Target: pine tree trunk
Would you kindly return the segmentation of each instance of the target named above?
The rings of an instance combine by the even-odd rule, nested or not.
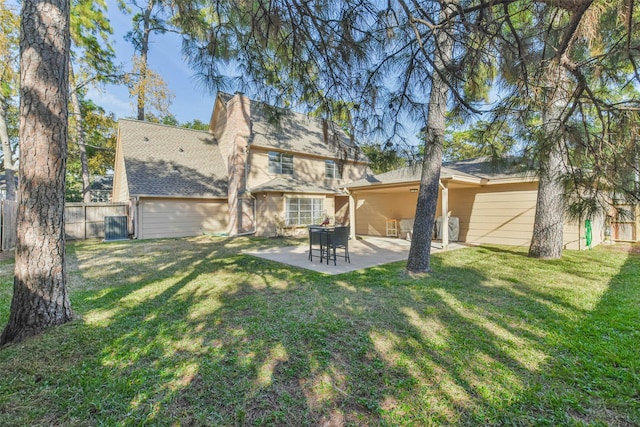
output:
[[[425,152],[424,158],[410,250],[408,258],[407,271],[411,273],[424,273],[430,271],[430,252],[438,199],[440,176],[445,130],[447,103],[449,91],[447,83],[443,77],[452,60],[453,52],[453,41],[450,35],[453,26],[451,23],[439,30],[434,63],[434,67],[441,72],[433,72],[426,129]],[[454,10],[455,2],[443,2],[441,17],[448,18]]]
[[[15,342],[36,334],[48,327],[64,323],[73,318],[66,286],[64,216],[64,197],[68,115],[68,67],[70,42],[69,29],[69,0],[52,0],[45,2],[34,0],[22,0],[20,107],[20,178],[14,287],[9,320],[0,339],[0,345]]]
[[[543,127],[545,133],[540,156],[539,181],[534,225],[532,239],[528,256],[536,258],[555,259],[562,257],[563,243],[563,229],[565,212],[564,199],[564,191],[562,181],[566,163],[564,157],[564,136],[562,118],[562,112],[568,103],[567,83],[564,72],[556,60],[550,64],[547,74],[547,97],[542,115]]]
[[[15,176],[15,172],[13,160],[13,152],[9,141],[7,121],[7,104],[5,98],[0,93],[0,142],[2,145],[4,159],[4,163],[6,187],[6,200],[15,200],[16,196]]]
[[[564,199],[564,192],[561,180],[562,175],[561,171],[564,164],[558,142],[554,141],[549,148],[550,152],[545,160],[541,161],[539,183],[533,232],[531,244],[529,250],[529,256],[536,258],[547,258],[552,259],[561,257],[563,248]]]
[[[143,37],[141,42],[140,69],[140,86],[138,90],[138,100],[137,98],[138,112],[137,119],[141,121],[145,120],[145,109],[147,85],[147,74],[148,58],[149,40],[151,28],[151,14],[155,5],[155,0],[149,0],[143,16]]]
[[[86,150],[85,137],[82,114],[78,95],[75,89],[75,78],[71,62],[69,62],[70,86],[71,103],[73,110],[73,115],[75,119],[75,123],[77,138],[77,142],[79,149],[81,165],[82,180],[83,184],[82,194],[84,203],[90,203],[92,199],[90,178],[87,155]]]

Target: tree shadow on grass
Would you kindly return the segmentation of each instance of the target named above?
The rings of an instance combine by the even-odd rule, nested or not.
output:
[[[590,310],[577,322],[566,322],[558,326],[558,336],[550,341],[550,357],[544,369],[531,387],[519,397],[500,419],[500,424],[583,425],[640,426],[640,357],[637,350],[640,339],[640,287],[637,282],[640,275],[640,256],[630,255],[609,282],[594,308]],[[593,256],[598,257],[606,253],[604,249]],[[595,266],[602,266],[594,261]]]
[[[590,313],[523,276],[514,282],[519,267],[502,267],[493,278],[485,275],[488,263],[495,262],[481,248],[464,257],[451,253],[432,257],[433,273],[417,280],[404,275],[404,263],[389,264],[362,271],[330,277],[239,254],[240,241],[220,240],[200,246],[200,241],[157,254],[154,245],[146,249],[160,268],[138,272],[136,281],[116,267],[99,280],[123,282],[107,293],[90,286],[75,295],[85,320],[47,334],[64,362],[62,376],[35,360],[32,374],[51,378],[46,388],[34,381],[20,386],[46,400],[42,416],[61,424],[248,425],[415,425],[523,423],[551,407],[551,402],[541,401],[543,408],[526,406],[526,398],[547,385],[546,369],[562,361],[566,351],[548,344],[572,340],[570,334]],[[521,253],[501,254],[507,266]],[[545,268],[539,261],[525,260],[528,268]],[[76,345],[63,347],[55,337]],[[56,399],[45,391],[56,389]],[[100,251],[93,254],[100,266]],[[90,267],[79,274],[91,275]]]

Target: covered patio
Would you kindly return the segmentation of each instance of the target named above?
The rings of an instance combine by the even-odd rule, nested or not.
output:
[[[367,236],[362,238],[353,239],[349,241],[350,264],[339,257],[335,266],[332,260],[327,264],[326,259],[321,263],[319,257],[314,256],[313,261],[308,260],[308,245],[303,245],[284,247],[275,247],[267,249],[246,252],[247,254],[277,262],[330,275],[336,275],[364,269],[393,262],[407,260],[410,246],[410,242],[402,239],[374,237]],[[438,242],[432,242],[431,254],[442,251],[442,244]],[[448,250],[458,249],[465,246],[455,243],[449,243]]]
[[[435,217],[436,221],[434,235],[443,242],[445,248],[456,240],[469,245],[493,244],[525,247],[530,245],[533,233],[538,191],[538,179],[531,171],[520,165],[517,159],[508,158],[496,163],[488,159],[480,158],[443,164],[440,172],[439,187]],[[421,179],[421,167],[406,167],[368,177],[345,186],[349,196],[349,223],[352,235],[367,236],[395,236],[403,238],[412,234]],[[581,250],[600,244],[604,235],[604,215],[595,215],[576,221],[565,217],[563,233],[564,249]],[[590,219],[593,239],[590,246],[586,244],[584,223]]]

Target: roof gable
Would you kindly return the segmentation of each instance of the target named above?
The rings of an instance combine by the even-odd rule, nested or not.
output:
[[[322,119],[251,100],[251,137],[249,141],[251,145],[282,151],[312,155],[328,158],[332,158],[369,163],[368,159],[356,144],[348,137],[344,131],[335,124]],[[219,91],[218,96],[226,105],[234,96]]]
[[[227,197],[227,171],[218,147],[213,136],[206,132],[126,119],[120,119],[119,124],[119,144],[121,144],[130,196],[187,197]]]

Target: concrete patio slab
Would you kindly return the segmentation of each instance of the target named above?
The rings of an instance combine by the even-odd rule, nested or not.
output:
[[[308,261],[308,245],[303,245],[273,248],[244,252],[247,254],[277,262],[330,275],[336,275],[368,268],[393,262],[407,260],[411,242],[395,238],[360,237],[349,242],[350,264],[338,256],[336,266],[331,259],[327,265],[326,260],[321,264],[319,256],[314,256],[312,261]],[[431,253],[436,253],[442,251],[441,243],[433,242]],[[449,250],[459,249],[465,246],[457,243],[450,243]]]

